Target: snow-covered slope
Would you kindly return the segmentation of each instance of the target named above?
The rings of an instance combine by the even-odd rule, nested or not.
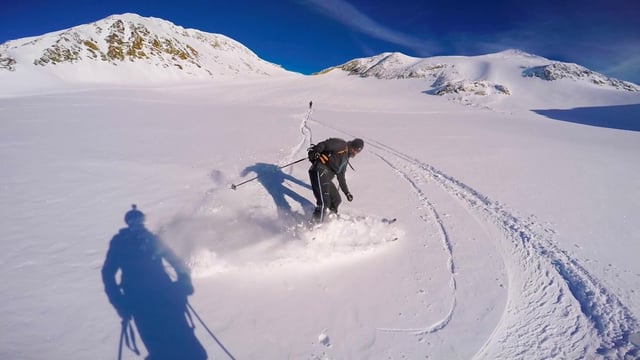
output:
[[[597,81],[577,66],[554,65],[545,59],[515,51],[472,57],[411,58],[393,53],[393,61],[371,60],[358,70],[374,69],[381,76],[349,76],[347,71],[330,71],[318,76],[272,76],[286,71],[262,62],[232,41],[219,54],[201,50],[197,32],[126,14],[86,28],[5,44],[0,61],[0,164],[0,274],[0,359],[86,359],[139,358],[126,348],[119,316],[107,299],[101,273],[111,237],[125,227],[123,216],[134,202],[147,216],[146,226],[190,265],[195,292],[189,299],[195,334],[211,359],[633,359],[640,357],[640,262],[640,167],[636,166],[640,147],[640,93]],[[357,138],[364,138],[366,148],[352,160],[346,177],[355,200],[340,205],[341,219],[311,230],[304,225],[314,206],[308,179],[308,162],[278,169],[306,156],[305,148],[328,137]],[[145,299],[151,307],[182,293],[175,287]],[[136,319],[139,324],[173,335],[179,327]],[[197,64],[228,81],[192,81],[212,78]],[[143,358],[153,346],[137,337]],[[176,325],[190,325],[181,313]]]
[[[0,98],[0,164],[0,274],[0,359],[113,359],[122,343],[123,360],[138,358],[123,345],[120,317],[108,301],[100,274],[111,237],[124,227],[123,216],[134,202],[147,216],[147,226],[191,265],[195,293],[189,298],[196,335],[211,359],[229,359],[220,344],[236,359],[631,359],[639,357],[640,267],[636,257],[640,250],[640,168],[635,166],[640,148],[640,131],[583,125],[579,120],[627,116],[637,124],[640,93],[590,87],[591,95],[562,99],[566,106],[588,105],[573,122],[560,121],[549,103],[537,113],[533,102],[514,108],[501,103],[501,112],[466,106],[423,93],[423,79],[389,80],[348,76],[342,71],[318,76],[297,76],[139,88],[112,86],[91,89],[81,86],[46,94]],[[355,200],[341,204],[340,213],[346,218],[310,232],[300,225],[314,208],[306,161],[280,170],[276,167],[306,157],[305,147],[326,137],[364,138],[365,150],[352,160],[346,177]],[[570,94],[572,82],[522,78],[546,87],[532,86],[522,100],[542,100],[541,90]],[[387,226],[379,219],[397,216],[398,221]],[[257,176],[256,180],[233,189],[229,188]],[[143,357],[147,346],[137,337]],[[164,294],[147,299],[152,306]],[[593,98],[608,106],[593,106]],[[174,327],[160,327],[170,334]]]
[[[66,82],[111,83],[140,83],[217,78],[224,77],[273,76],[290,73],[280,67],[260,59],[257,55],[240,43],[223,35],[182,28],[162,19],[144,17],[129,13],[120,15],[114,15],[90,24],[82,25],[36,37],[13,40],[0,45],[0,79],[11,79],[10,74],[36,73],[62,79]]]
[[[113,87],[86,89],[1,99],[0,144],[0,272],[4,275],[0,293],[0,358],[7,359],[113,359],[122,345],[123,360],[138,358],[123,345],[120,319],[106,297],[100,273],[111,237],[124,227],[123,216],[133,202],[147,215],[147,226],[191,265],[195,292],[190,301],[196,336],[212,359],[229,359],[220,344],[236,359],[633,359],[639,356],[640,266],[637,260],[640,241],[640,168],[635,166],[640,148],[640,131],[570,124],[520,107],[499,112],[466,106],[420,92],[422,79],[384,81],[332,72],[324,76],[275,78],[152,88]],[[355,199],[340,206],[344,218],[310,232],[300,225],[314,209],[306,162],[278,170],[277,166],[304,158],[307,145],[331,136],[364,138],[365,150],[350,162],[357,171],[348,170],[347,180]],[[638,118],[638,106],[618,107],[619,103],[639,104],[639,94],[616,91],[607,108],[591,107],[577,115],[607,118],[613,114]],[[387,226],[379,219],[397,216],[398,221]],[[257,176],[255,180],[233,189],[229,188]],[[147,346],[137,337],[143,357]],[[152,306],[164,295],[147,299]],[[571,106],[585,99],[566,99]]]

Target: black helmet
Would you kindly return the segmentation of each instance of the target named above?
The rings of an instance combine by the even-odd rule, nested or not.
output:
[[[364,141],[363,140],[359,138],[356,138],[348,142],[348,146],[358,152],[359,152],[363,149],[364,143]]]
[[[145,217],[143,213],[137,209],[137,205],[133,204],[132,209],[128,211],[125,215],[124,220],[127,225],[131,226],[137,224],[139,225],[144,223]]]

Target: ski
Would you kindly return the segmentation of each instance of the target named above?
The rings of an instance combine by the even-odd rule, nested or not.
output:
[[[336,220],[355,221],[368,221],[366,220],[378,221],[384,224],[391,224],[395,223],[398,219],[395,217],[390,217],[376,218],[363,215],[339,215]]]
[[[332,226],[329,224],[335,223],[354,224],[363,223],[368,224],[369,227],[378,224],[384,227],[394,225],[399,219],[395,217],[384,217],[380,218],[361,215],[351,215],[345,214],[337,215],[333,214],[328,216],[324,222],[316,222],[312,220],[298,225],[310,232],[313,233],[326,226]],[[394,236],[390,237],[387,237],[385,241],[392,242],[399,240],[399,236]],[[311,239],[315,240],[315,236]]]

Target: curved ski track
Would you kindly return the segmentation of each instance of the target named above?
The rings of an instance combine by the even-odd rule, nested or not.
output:
[[[300,124],[299,128],[302,136],[300,140],[297,145],[292,148],[289,155],[285,158],[283,162],[288,163],[295,161],[298,154],[302,152],[306,155],[306,150],[312,143],[312,134],[311,130],[308,126],[309,121],[312,113],[313,112],[311,108],[309,108]],[[288,172],[291,173],[292,169],[289,169]]]
[[[447,257],[448,270],[451,274],[452,299],[448,312],[440,321],[422,328],[404,329],[378,329],[387,332],[405,332],[418,335],[424,335],[444,329],[456,315],[456,307],[461,306],[456,295],[459,286],[456,280],[456,256],[449,233],[439,213],[437,206],[430,201],[425,183],[435,183],[449,198],[465,207],[475,221],[481,221],[501,234],[496,241],[509,279],[505,309],[496,327],[473,358],[594,358],[630,358],[640,355],[640,349],[629,342],[629,336],[638,331],[639,325],[637,320],[628,308],[596,278],[589,273],[578,261],[552,241],[553,231],[530,219],[524,220],[510,212],[506,207],[475,190],[470,186],[413,157],[372,139],[365,139],[374,155],[406,182],[422,206],[423,214],[419,215],[421,221],[435,220]],[[308,126],[310,111],[300,127],[309,130],[305,135],[305,140],[311,135]],[[318,124],[352,136],[344,131],[314,119]],[[484,284],[474,284],[479,287]]]

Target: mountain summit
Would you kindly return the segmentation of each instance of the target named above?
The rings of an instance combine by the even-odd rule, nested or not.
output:
[[[128,13],[120,15],[113,15],[96,22],[46,34],[41,36],[8,41],[0,46],[0,73],[5,72],[47,72],[68,81],[95,82],[109,81],[114,82],[158,81],[246,76],[270,76],[288,74],[286,70],[277,65],[264,61],[242,44],[223,35],[183,28],[165,20]],[[113,71],[115,66],[120,71]]]
[[[0,80],[9,94],[21,89],[31,91],[35,88],[57,87],[61,84],[147,84],[201,80],[240,78],[268,78],[278,76],[299,75],[260,58],[246,46],[224,35],[208,33],[193,29],[186,29],[165,20],[128,13],[120,15],[113,15],[95,22],[39,36],[9,41],[0,45]],[[634,92],[640,91],[640,87],[632,83],[610,78],[576,64],[558,62],[517,50],[507,50],[498,53],[478,56],[446,56],[423,58],[412,57],[396,52],[389,52],[370,57],[355,59],[344,64],[321,71],[320,75],[338,70],[351,75],[384,79],[418,79],[426,82],[422,91],[428,94],[444,96],[455,101],[478,103],[484,98],[498,101],[516,94],[524,96],[531,93],[531,86],[546,87],[537,94],[554,94],[551,98],[560,98],[559,88],[569,86],[573,97],[582,89],[595,89]]]
[[[499,83],[514,73],[519,77],[533,77],[548,81],[567,79],[580,83],[627,91],[640,91],[640,87],[632,83],[605,76],[576,64],[554,61],[518,50],[512,49],[493,54],[467,57],[461,56],[447,56],[424,58],[411,57],[398,52],[381,54],[371,57],[355,59],[341,65],[329,68],[319,72],[324,73],[338,69],[359,77],[373,77],[381,79],[394,79],[423,78],[433,83],[431,93],[438,95],[450,93],[469,92],[481,95],[487,95],[492,93],[509,94],[508,84]]]

